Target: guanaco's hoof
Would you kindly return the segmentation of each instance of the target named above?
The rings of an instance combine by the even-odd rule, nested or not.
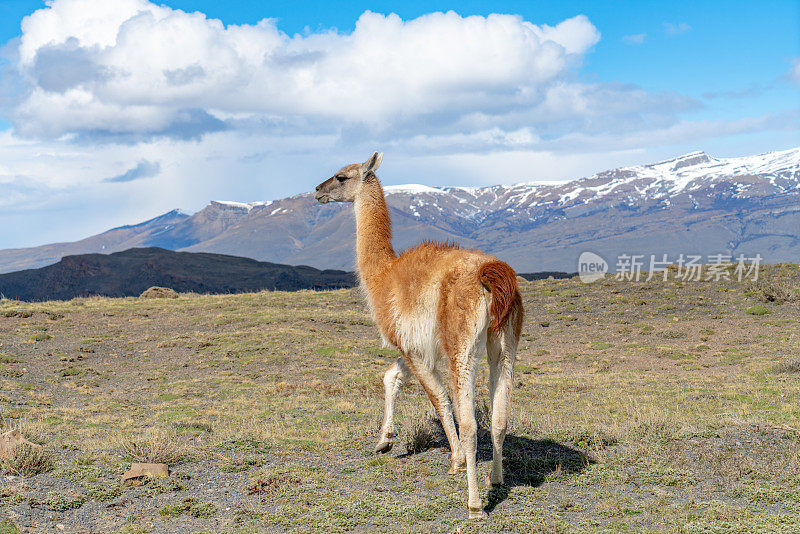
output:
[[[390,440],[380,440],[375,447],[374,452],[376,454],[388,453],[392,449],[394,442]]]
[[[476,508],[469,507],[469,520],[483,520],[488,517],[484,510],[480,507]]]
[[[466,471],[466,464],[457,464],[453,463],[448,471],[448,475],[453,475]]]

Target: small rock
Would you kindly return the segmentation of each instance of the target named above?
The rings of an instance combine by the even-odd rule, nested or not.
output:
[[[122,476],[121,483],[124,485],[140,485],[145,477],[169,477],[169,469],[167,464],[159,463],[133,463],[130,469],[124,472]]]

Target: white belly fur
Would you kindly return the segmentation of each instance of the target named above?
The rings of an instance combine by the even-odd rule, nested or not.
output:
[[[395,314],[396,336],[399,344],[398,348],[417,364],[428,370],[432,370],[440,364],[439,360],[443,352],[439,339],[438,313],[439,295],[439,284],[433,284],[420,297],[414,309],[409,313],[403,314],[394,306]],[[462,350],[468,351],[473,349],[477,340],[487,328],[489,317],[488,312],[489,302],[483,297],[476,307],[475,320],[471,330],[463,333],[464,346]]]
[[[439,290],[438,284],[432,284],[419,298],[414,309],[410,313],[401,314],[395,305],[395,315],[396,335],[400,349],[410,358],[420,365],[429,370],[433,370],[441,350],[439,342],[437,314]]]

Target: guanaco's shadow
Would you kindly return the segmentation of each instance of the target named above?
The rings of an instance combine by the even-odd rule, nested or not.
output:
[[[518,486],[539,487],[552,473],[565,474],[574,474],[582,472],[586,467],[594,462],[586,453],[578,449],[547,439],[534,439],[507,433],[504,443],[503,451],[504,485],[492,487],[489,491],[486,505],[483,509],[488,513],[507,498],[511,489]],[[420,443],[418,448],[411,448],[397,458],[408,457],[432,448],[450,448],[439,420],[430,420],[430,439]],[[477,460],[482,461],[492,461],[492,445],[490,433],[479,420]]]
[[[488,492],[485,510],[488,514],[499,504],[507,498],[511,488],[518,486],[538,487],[552,474],[575,474],[581,472],[594,461],[584,451],[547,439],[531,439],[527,437],[508,434],[505,439],[503,449],[504,485],[492,487]],[[491,461],[492,455],[491,437],[488,431],[479,432],[478,457],[481,460]]]

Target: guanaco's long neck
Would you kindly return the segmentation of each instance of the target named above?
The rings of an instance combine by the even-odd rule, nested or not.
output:
[[[367,290],[372,293],[380,282],[380,276],[396,257],[391,244],[391,223],[382,187],[376,177],[371,176],[363,182],[355,201],[356,229],[357,237],[356,242],[357,264],[360,277]]]

